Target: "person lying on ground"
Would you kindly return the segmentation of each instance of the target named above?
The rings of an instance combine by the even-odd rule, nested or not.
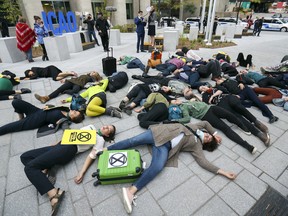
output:
[[[127,64],[127,68],[129,69],[140,68],[144,73],[145,71],[145,66],[141,61],[141,60],[136,57],[130,56],[121,56],[117,62],[119,65],[123,65]]]

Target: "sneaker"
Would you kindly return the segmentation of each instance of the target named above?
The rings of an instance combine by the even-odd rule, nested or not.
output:
[[[257,137],[265,144],[265,146],[269,147],[271,143],[270,142],[270,135],[267,133],[258,132],[260,133],[256,135],[258,136]]]
[[[269,133],[267,132],[269,131],[267,126],[258,120],[257,119],[254,123],[255,126],[260,130],[265,133]]]
[[[288,90],[286,89],[281,89],[277,90],[283,95],[286,96],[288,96]]]
[[[251,135],[251,133],[246,126],[245,128],[241,128],[243,132],[247,135]]]
[[[149,76],[147,73],[143,72],[142,75],[143,78],[148,78]]]
[[[122,118],[122,115],[121,111],[117,110],[118,109],[113,109],[111,112],[111,116],[113,117]]]
[[[125,209],[128,214],[132,213],[132,205],[134,198],[134,196],[129,192],[128,188],[124,188],[123,186],[122,191],[123,197],[123,201]]]
[[[20,91],[21,89],[21,94],[31,93],[31,90],[27,88],[21,88]]]
[[[254,147],[251,153],[254,155],[257,151],[257,149],[258,148]]]
[[[119,109],[121,110],[128,104],[128,100],[126,103],[124,100],[122,100],[119,105]]]
[[[270,125],[271,124],[277,121],[278,121],[279,118],[275,116],[272,116],[269,120]]]
[[[144,72],[147,73],[149,72],[150,66],[146,66]]]
[[[128,115],[130,116],[132,114],[132,110],[125,108],[124,107],[123,112],[124,112]]]
[[[131,77],[134,79],[138,79],[138,80],[142,77],[139,75],[132,75]]]

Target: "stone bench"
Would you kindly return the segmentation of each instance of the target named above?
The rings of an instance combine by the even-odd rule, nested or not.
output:
[[[65,33],[64,36],[66,37],[67,41],[68,48],[70,53],[75,53],[83,51],[83,49],[81,41],[80,32],[72,32],[68,33]]]
[[[62,36],[50,37],[46,37],[44,38],[44,42],[48,56],[51,61],[61,61],[66,60],[70,58],[70,55],[66,37],[65,35],[60,35]]]
[[[23,61],[27,58],[26,57],[25,53],[20,51],[17,47],[17,42],[16,37],[6,37],[4,38],[0,38],[0,58],[3,64],[4,63],[14,63],[16,62]]]
[[[164,31],[164,35],[163,33],[164,39],[164,45],[165,51],[175,51],[178,44],[179,38],[179,32],[176,30],[171,30],[167,31]]]
[[[110,32],[109,46],[116,46],[121,45],[120,30],[118,29],[111,29]]]

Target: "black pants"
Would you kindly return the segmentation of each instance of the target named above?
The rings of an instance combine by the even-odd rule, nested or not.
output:
[[[217,77],[221,76],[221,67],[218,61],[219,60],[212,60],[206,65],[201,65],[197,70],[201,78],[206,78],[210,76],[212,73],[212,77]]]
[[[13,90],[0,90],[0,100],[9,100],[9,96],[15,94],[15,91]]]
[[[46,49],[45,44],[40,44],[42,48],[43,54],[43,56],[47,57],[47,53]]]
[[[169,115],[168,109],[164,103],[158,103],[154,105],[153,106],[147,113],[142,113],[138,115],[139,125],[143,128],[149,129],[148,128],[149,126],[154,124],[158,124],[158,123],[168,119]]]
[[[126,96],[130,101],[132,98],[132,102],[133,102],[137,105],[139,105],[142,99],[143,99],[147,98],[149,94],[145,93],[145,91],[141,89],[138,85],[137,85],[132,88],[132,89]]]
[[[220,107],[215,106],[211,106],[210,108],[201,120],[205,120],[209,122],[212,126],[220,130],[230,139],[236,143],[240,145],[249,151],[252,152],[254,147],[245,141],[235,132],[223,121],[222,122],[221,118],[228,120],[230,122],[235,124],[242,129],[245,128],[244,124],[234,115],[228,111]]]
[[[81,90],[81,86],[71,83],[73,82],[66,81],[66,82],[53,92],[49,95],[49,97],[50,99],[55,98],[59,95],[63,93],[69,94],[72,95],[73,93],[77,93]]]
[[[144,41],[145,33],[137,33],[137,51],[139,51],[139,47],[142,52],[144,49]]]
[[[77,145],[62,145],[59,143],[54,146],[50,146],[32,150],[26,152],[21,155],[21,161],[25,166],[24,170],[27,176],[30,181],[36,188],[39,192],[42,195],[54,188],[54,187],[42,171],[42,170],[51,168],[56,165],[62,165],[67,163],[72,160],[75,156],[77,152]]]
[[[99,36],[101,37],[102,45],[104,49],[104,51],[107,51],[108,49],[109,43],[109,39],[108,34],[103,34],[105,35]]]
[[[253,123],[257,120],[255,116],[248,111],[245,106],[243,106],[239,98],[233,95],[228,95],[224,97],[223,97],[217,106],[219,106],[227,110],[235,115],[248,129],[253,135],[257,136],[260,131],[251,123]]]
[[[247,67],[248,63],[250,67],[251,65],[252,67],[252,55],[250,54],[248,54],[246,59],[245,59],[243,54],[241,51],[238,55],[237,60],[238,61],[240,66],[245,67]]]
[[[257,82],[257,83],[259,86],[260,87],[267,87],[274,86],[279,88],[286,89],[287,87],[287,86],[276,79],[272,77],[266,77],[262,79]]]

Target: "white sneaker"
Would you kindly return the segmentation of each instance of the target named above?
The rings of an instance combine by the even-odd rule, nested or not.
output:
[[[257,151],[257,149],[258,148],[254,147],[251,153],[254,155]]]

